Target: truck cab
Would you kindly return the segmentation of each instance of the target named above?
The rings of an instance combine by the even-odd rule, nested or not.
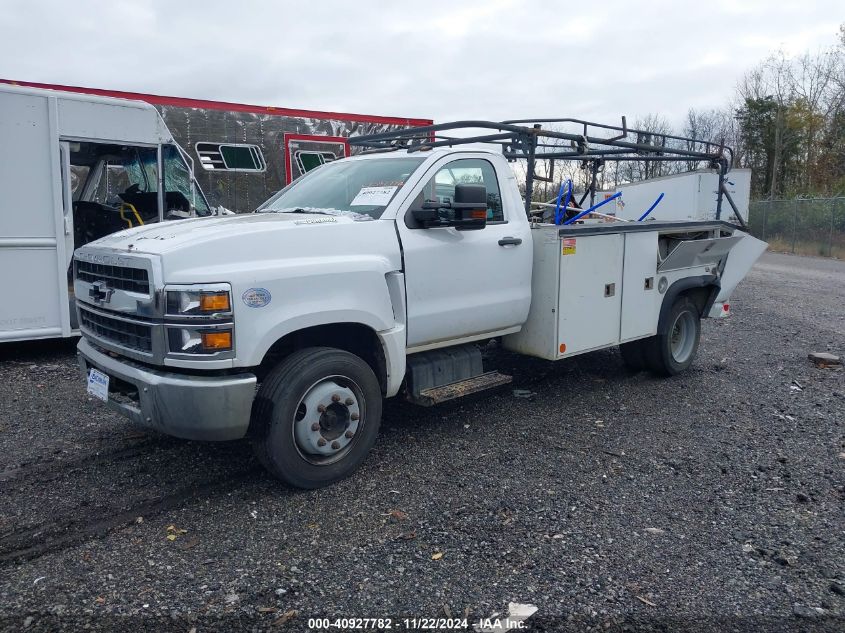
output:
[[[589,222],[568,227],[530,222],[527,207],[507,154],[476,147],[455,147],[425,138],[418,145],[364,153],[314,169],[272,197],[253,214],[129,228],[77,249],[74,286],[82,335],[78,350],[89,392],[140,425],[188,439],[223,440],[251,437],[259,460],[276,476],[293,486],[313,489],[353,473],[376,440],[383,398],[401,395],[418,404],[429,405],[510,382],[510,377],[484,369],[478,344],[495,338],[516,352],[555,360],[620,344],[630,365],[673,376],[690,365],[698,348],[699,319],[716,314],[759,253],[761,244],[725,222],[637,223],[599,226]],[[746,255],[727,257],[743,241]]]

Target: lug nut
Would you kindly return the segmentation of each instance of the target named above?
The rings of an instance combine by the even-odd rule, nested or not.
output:
[[[319,406],[318,404],[317,410],[318,412],[323,413],[326,411],[326,407],[322,404],[320,404]]]
[[[350,420],[357,421],[359,418],[359,414],[357,413],[352,413],[350,417],[352,419]]]
[[[351,431],[346,431],[345,436],[348,439],[352,439],[354,435],[355,434]]]
[[[349,397],[345,400],[345,404],[348,406],[350,406],[354,404],[354,399],[350,397]]]
[[[341,449],[340,448],[340,443],[337,441],[333,441],[331,445],[331,448],[335,450]]]
[[[318,439],[317,443],[319,447],[325,446],[327,442],[326,441],[325,439],[321,437],[321,438]]]
[[[340,395],[336,394],[333,394],[331,398],[333,402],[339,402],[341,398],[340,399]]]
[[[316,422],[311,425],[311,431],[318,431],[320,427],[319,423]]]

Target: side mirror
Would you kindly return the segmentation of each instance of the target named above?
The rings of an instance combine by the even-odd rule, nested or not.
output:
[[[414,220],[423,228],[454,227],[460,230],[477,230],[485,227],[487,219],[487,194],[485,185],[465,184],[459,184],[455,186],[454,201],[441,203],[429,201],[424,202],[421,209],[414,209],[411,213]]]
[[[485,185],[469,184],[457,184],[455,190],[454,203],[461,204],[470,205],[476,208],[483,207],[485,211],[485,217],[486,219],[487,199],[487,194]]]

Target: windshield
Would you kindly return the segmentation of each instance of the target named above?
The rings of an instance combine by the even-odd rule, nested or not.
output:
[[[164,145],[162,149],[162,157],[164,168],[164,178],[165,190],[169,195],[171,191],[181,193],[194,208],[197,216],[210,216],[212,212],[204,196],[198,189],[198,185],[195,181],[190,170],[176,146],[172,145]]]
[[[392,158],[333,162],[321,166],[311,171],[281,191],[259,208],[258,212],[292,212],[339,213],[352,215],[360,219],[378,219],[397,191],[426,158]]]

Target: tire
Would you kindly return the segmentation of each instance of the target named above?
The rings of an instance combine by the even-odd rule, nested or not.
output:
[[[252,416],[252,442],[258,460],[271,474],[292,487],[310,489],[327,486],[352,474],[365,459],[375,442],[379,429],[382,407],[382,394],[378,380],[370,366],[358,356],[335,348],[315,347],[297,351],[286,358],[268,374],[258,390]]]
[[[627,343],[620,344],[620,352],[624,363],[628,370],[632,372],[638,372],[643,371],[646,367],[644,355],[644,351],[642,345],[643,340],[638,340]]]
[[[657,375],[674,376],[688,368],[694,360],[699,346],[701,329],[700,314],[697,305],[685,295],[681,295],[675,301],[672,307],[661,319],[658,325],[658,335],[642,341],[645,363],[648,369]]]

